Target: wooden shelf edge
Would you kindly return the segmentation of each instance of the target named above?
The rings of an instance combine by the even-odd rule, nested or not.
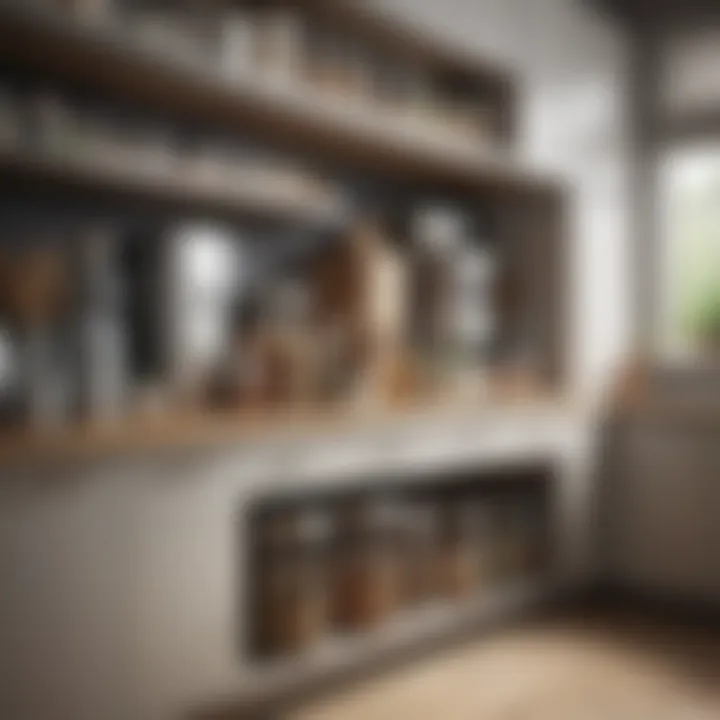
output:
[[[351,0],[299,0],[299,4],[306,8],[314,15],[338,26],[350,28],[352,32],[391,48],[398,54],[413,57],[417,61],[443,71],[474,78],[486,85],[501,88],[514,85],[515,79],[511,70],[495,60],[483,56],[478,53],[438,39],[418,23],[409,22],[377,7],[370,7],[364,3]]]
[[[208,124],[235,133],[246,133],[295,151],[310,153],[324,161],[351,165],[357,169],[414,183],[449,183],[469,189],[530,190],[551,187],[562,189],[560,180],[516,162],[510,154],[458,140],[443,132],[416,132],[375,110],[363,110],[363,106],[307,92],[290,92],[284,87],[254,81],[232,82],[215,73],[164,58],[107,27],[83,27],[63,19],[12,4],[0,6],[0,62],[42,74],[46,77],[81,85],[140,106]]]
[[[391,428],[400,428],[415,421],[490,420],[497,418],[518,418],[566,411],[569,406],[556,397],[539,397],[531,400],[470,405],[437,404],[409,406],[392,411],[372,413],[333,410],[300,412],[270,412],[253,414],[232,412],[129,418],[113,422],[82,424],[37,430],[30,429],[7,431],[0,435],[0,466],[3,470],[53,466],[114,459],[122,459],[173,452],[226,450],[299,440],[304,441],[375,433]]]
[[[5,184],[10,191],[29,189],[35,192],[68,193],[136,203],[151,203],[155,206],[179,208],[185,214],[218,217],[226,219],[260,218],[297,225],[327,228],[339,226],[344,213],[339,203],[335,208],[331,203],[305,201],[281,192],[265,193],[235,185],[230,188],[223,188],[217,183],[188,182],[186,172],[166,173],[144,173],[69,156],[0,149],[0,185]]]

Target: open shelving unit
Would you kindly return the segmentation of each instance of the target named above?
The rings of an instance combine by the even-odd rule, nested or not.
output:
[[[490,119],[486,136],[477,137],[434,124],[422,116],[396,116],[392,107],[249,75],[229,79],[217,69],[164,55],[114,22],[84,23],[72,16],[28,6],[21,1],[0,4],[0,73],[41,80],[73,96],[97,98],[108,105],[237,143],[248,143],[308,162],[323,180],[331,176],[343,192],[302,196],[281,184],[262,188],[238,181],[243,169],[212,181],[194,176],[198,154],[179,155],[158,171],[90,153],[54,152],[39,146],[0,148],[0,208],[6,216],[33,210],[47,215],[66,203],[94,220],[117,210],[174,219],[199,218],[241,226],[252,223],[282,226],[299,246],[311,233],[341,233],[359,214],[349,195],[370,186],[371,211],[396,203],[409,216],[411,203],[445,202],[484,216],[504,264],[496,299],[502,334],[527,335],[532,379],[516,384],[494,366],[481,401],[429,392],[369,410],[343,403],[191,410],[161,394],[159,406],[129,411],[110,421],[90,418],[56,427],[21,427],[0,431],[0,474],[62,468],[94,463],[169,453],[236,452],[227,470],[243,488],[239,495],[238,581],[253,589],[253,525],[248,509],[257,501],[283,502],[300,494],[354,494],[353,477],[366,489],[371,476],[398,495],[438,491],[444,504],[453,479],[443,476],[450,468],[488,471],[472,478],[474,494],[494,484],[516,485],[511,471],[503,481],[503,471],[519,460],[541,470],[548,503],[543,508],[544,531],[552,544],[559,449],[559,417],[569,407],[565,397],[565,234],[566,190],[563,183],[523,163],[514,153],[517,83],[511,72],[493,63],[435,43],[416,28],[406,28],[370,11],[361,1],[305,0],[292,4],[320,23],[429,74],[451,93],[476,93]],[[472,588],[455,595],[434,590],[419,600],[402,600],[384,619],[351,632],[329,624],[316,643],[266,657],[251,650],[244,632],[257,619],[242,590],[237,591],[238,663],[244,668],[251,700],[286,691],[396,652],[535,607],[556,591],[556,558],[549,555],[539,566],[523,567],[503,579],[477,578]],[[149,245],[158,236],[138,234],[131,241]],[[473,552],[487,549],[478,541]]]
[[[403,28],[355,3],[306,0],[298,5],[321,22],[361,37],[379,50],[478,88],[494,108],[494,142],[480,143],[418,123],[396,123],[386,111],[250,77],[232,81],[215,72],[164,57],[132,39],[111,24],[85,25],[65,16],[16,3],[0,5],[0,68],[37,76],[83,92],[90,92],[136,109],[155,112],[238,138],[248,138],[296,156],[310,157],[328,167],[398,185],[424,196],[435,193],[456,195],[469,204],[484,202],[499,230],[499,242],[515,247],[511,280],[502,292],[502,315],[512,326],[535,324],[543,402],[561,394],[564,372],[564,233],[565,190],[562,183],[521,164],[511,151],[515,127],[515,83],[511,73],[496,65],[434,43],[416,29]],[[336,226],[340,213],[326,203],[301,202],[287,193],[260,194],[249,188],[222,188],[193,182],[191,168],[166,176],[109,167],[105,163],[26,152],[0,152],[0,185],[24,196],[48,195],[158,208],[164,212],[234,221],[260,217],[293,226],[324,228]],[[46,457],[84,458],[157,447],[211,444],[215,438],[228,443],[260,426],[263,436],[293,424],[316,426],[315,413],[288,421],[287,416],[258,420],[255,416],[177,418],[110,428],[83,425],[44,433],[11,433],[0,441],[0,462]],[[489,412],[503,402],[495,400],[480,411]],[[517,302],[518,287],[523,287],[524,303]]]
[[[131,104],[187,118],[225,131],[246,133],[296,152],[318,154],[337,165],[348,165],[400,181],[434,186],[447,184],[468,190],[532,190],[562,189],[541,174],[521,166],[506,149],[472,147],[466,140],[440,135],[431,128],[404,128],[391,122],[393,117],[308,92],[294,92],[285,85],[252,80],[229,81],[210,71],[177,63],[147,49],[109,27],[86,28],[67,20],[13,5],[0,7],[0,56],[2,63],[26,71],[42,72],[46,77],[99,92]],[[349,23],[358,11],[354,8],[346,19]],[[334,4],[318,3],[322,9]]]
[[[331,198],[304,198],[277,186],[269,192],[250,183],[229,187],[216,183],[193,181],[192,168],[178,164],[178,172],[143,173],[129,167],[114,167],[98,161],[45,154],[0,151],[0,188],[15,195],[31,192],[63,200],[90,200],[94,203],[120,203],[126,206],[145,205],[164,212],[232,221],[242,221],[255,218],[268,219],[280,224],[328,230],[338,224],[344,208]]]

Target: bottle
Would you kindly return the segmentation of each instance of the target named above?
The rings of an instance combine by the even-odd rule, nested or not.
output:
[[[94,421],[116,419],[123,411],[127,398],[127,343],[126,328],[124,324],[126,296],[120,263],[120,240],[111,229],[100,229],[87,232],[81,239],[80,256],[81,281],[83,289],[80,313],[83,378],[82,397],[83,412]]]

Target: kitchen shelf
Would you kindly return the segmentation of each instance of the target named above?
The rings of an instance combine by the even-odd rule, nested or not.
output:
[[[0,186],[11,193],[30,191],[35,195],[43,192],[55,201],[61,198],[142,204],[177,214],[206,216],[216,219],[265,219],[273,222],[320,229],[340,226],[344,213],[342,204],[330,197],[304,197],[275,183],[264,188],[257,183],[223,183],[192,180],[192,166],[176,159],[176,171],[143,172],[129,166],[116,166],[93,159],[85,159],[76,155],[57,155],[0,149]]]
[[[148,110],[153,110],[259,140],[335,165],[371,173],[417,186],[447,187],[469,191],[544,191],[558,186],[538,172],[517,163],[509,152],[478,146],[458,134],[440,131],[432,124],[401,122],[392,113],[344,99],[337,100],[304,87],[293,89],[284,84],[272,84],[249,77],[243,81],[231,81],[206,68],[165,57],[108,26],[83,26],[64,17],[11,3],[0,8],[0,65],[42,74],[45,79],[69,83]]]
[[[518,83],[514,73],[494,61],[475,52],[469,52],[456,44],[439,41],[421,24],[395,21],[392,16],[378,8],[370,8],[366,3],[349,0],[298,0],[298,5],[316,20],[370,46],[392,58],[415,67],[421,67],[441,77],[454,79],[479,91],[490,103],[495,115],[497,139],[503,144],[512,142],[516,134],[516,95]]]
[[[537,396],[459,405],[449,403],[419,404],[373,413],[338,409],[252,412],[248,411],[165,413],[131,416],[112,422],[88,422],[43,429],[9,429],[0,433],[0,469],[39,466],[54,466],[116,458],[208,449],[233,449],[296,441],[329,440],[333,438],[362,437],[377,433],[380,427],[384,433],[424,421],[436,423],[502,419],[513,421],[536,417],[542,419],[568,408],[559,397],[539,394]],[[412,459],[433,460],[413,446]],[[454,453],[458,448],[456,443],[448,449]]]
[[[498,238],[514,252],[503,297],[502,314],[512,332],[532,320],[543,331],[539,362],[543,385],[558,387],[563,376],[562,257],[564,253],[564,188],[559,182],[517,162],[510,152],[480,146],[460,133],[456,135],[419,121],[409,124],[381,107],[367,108],[361,103],[251,78],[230,81],[214,69],[164,56],[108,24],[83,24],[66,15],[26,6],[19,1],[0,4],[0,68],[41,77],[43,81],[98,94],[101,98],[246,139],[253,139],[333,167],[345,177],[365,172],[423,191],[446,192],[474,204],[480,200],[498,228]],[[255,216],[300,224],[336,225],[338,207],[302,200],[276,189],[268,195],[242,183],[219,187],[194,182],[190,163],[170,175],[104,164],[92,159],[10,151],[0,152],[0,186],[36,201],[38,193],[59,201],[66,195],[83,202],[88,212],[97,212],[92,198],[108,203],[124,200],[156,209],[234,219]],[[27,431],[0,435],[0,466],[66,462],[164,450],[227,445],[335,432],[339,428],[373,427],[378,420],[329,411],[255,416],[228,414],[130,420],[111,425],[82,425],[40,433]],[[478,81],[505,93],[508,77],[493,67],[475,68],[458,55],[439,51],[411,31],[404,32],[376,19],[368,10],[317,0],[303,0],[306,5],[364,33],[376,34],[386,44],[446,71],[477,73]],[[492,415],[510,403],[499,400],[472,412]],[[515,403],[522,408],[545,403],[548,396]],[[419,412],[428,414],[438,410],[425,407]],[[393,412],[391,422],[404,413]]]
[[[490,90],[510,90],[517,80],[511,72],[494,61],[475,52],[469,52],[456,44],[440,42],[420,25],[394,21],[390,15],[377,8],[352,0],[297,0],[298,7],[303,8],[316,19],[324,21],[336,29],[345,31],[355,38],[361,38],[399,58],[446,73],[472,77],[476,83]]]

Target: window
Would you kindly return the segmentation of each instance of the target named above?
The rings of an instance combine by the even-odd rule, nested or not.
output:
[[[661,226],[664,236],[664,248],[660,296],[660,352],[665,360],[682,361],[699,358],[709,347],[720,350],[720,140],[714,142],[682,146],[669,152],[661,165]]]

